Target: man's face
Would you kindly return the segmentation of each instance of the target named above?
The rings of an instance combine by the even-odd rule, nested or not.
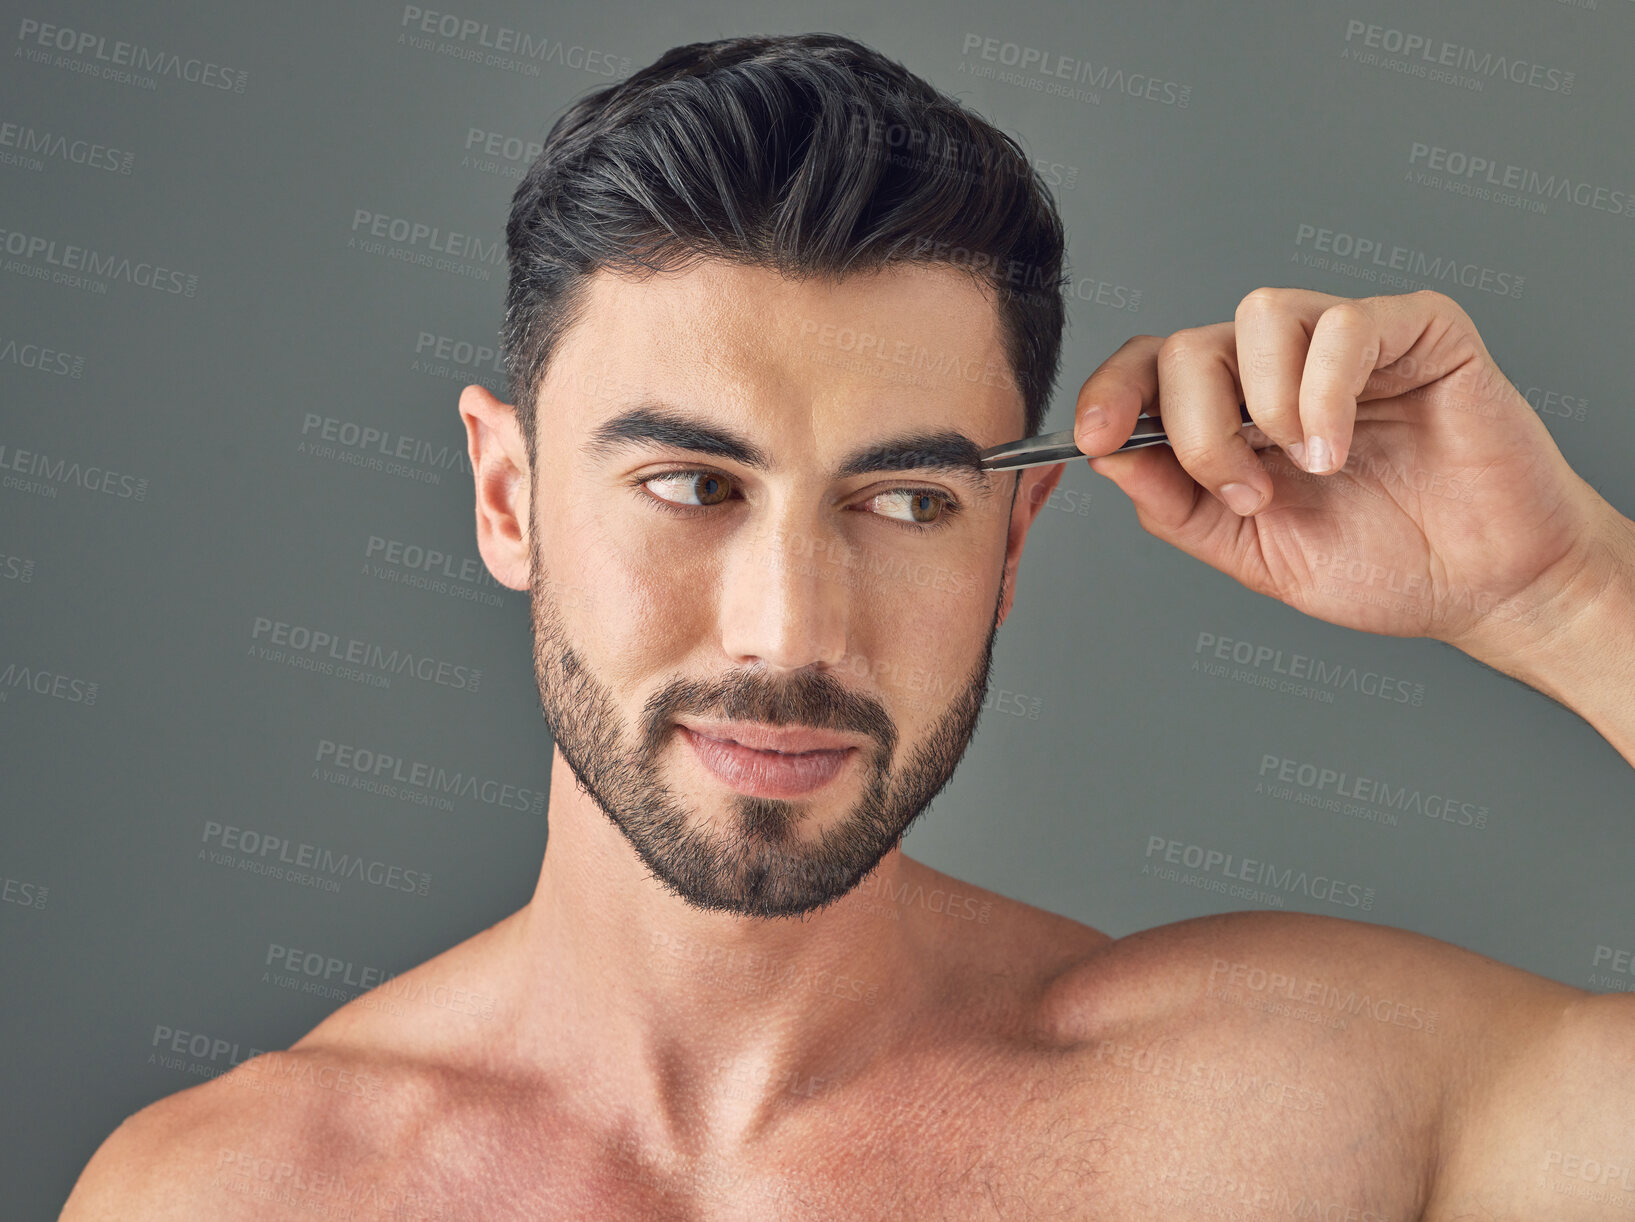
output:
[[[564,337],[541,390],[531,492],[530,584],[536,677],[547,724],[578,779],[663,885],[697,907],[760,917],[803,914],[848,893],[876,865],[950,778],[973,732],[985,697],[1008,554],[1021,548],[1012,519],[1015,473],[983,474],[971,465],[974,449],[1019,437],[1024,417],[991,298],[953,268],[902,268],[840,281],[793,283],[769,271],[712,261],[643,281],[598,274],[579,320]]]

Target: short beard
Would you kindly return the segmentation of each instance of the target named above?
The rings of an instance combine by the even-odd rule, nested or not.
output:
[[[899,734],[881,702],[847,688],[829,673],[804,670],[779,683],[756,669],[739,670],[713,682],[673,679],[646,700],[635,745],[626,744],[615,699],[570,643],[535,545],[530,582],[536,682],[546,723],[579,784],[612,821],[662,886],[696,908],[754,917],[795,917],[823,908],[851,891],[891,851],[949,781],[974,734],[986,697],[1004,590],[1003,578],[986,642],[977,664],[905,764],[892,774]],[[860,732],[878,745],[862,755],[867,772],[862,797],[851,811],[808,843],[795,830],[810,810],[804,802],[743,795],[731,796],[732,831],[720,835],[691,825],[698,821],[659,778],[658,755],[675,737],[675,718],[682,714]]]

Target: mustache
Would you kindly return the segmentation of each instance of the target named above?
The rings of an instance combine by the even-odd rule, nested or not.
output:
[[[881,759],[891,759],[898,742],[897,728],[882,704],[870,697],[849,689],[832,676],[814,671],[801,671],[785,679],[773,680],[759,670],[743,669],[711,682],[678,678],[658,689],[645,703],[641,714],[643,750],[649,756],[657,751],[668,736],[674,719],[684,713],[706,717],[861,733],[880,743]]]

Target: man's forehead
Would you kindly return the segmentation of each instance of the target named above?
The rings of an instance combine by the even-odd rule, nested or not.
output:
[[[666,319],[683,331],[729,327],[758,327],[766,323],[768,309],[791,315],[807,313],[830,320],[852,319],[861,312],[896,321],[908,332],[970,332],[966,342],[999,342],[995,291],[965,271],[943,263],[899,263],[843,276],[786,276],[775,269],[710,257],[698,257],[684,269],[654,273],[629,273],[598,268],[588,279],[588,296],[609,309],[607,322]]]
[[[788,279],[775,271],[710,259],[687,270],[639,277],[599,270],[589,281],[577,320],[560,343],[546,377],[578,402],[582,428],[590,428],[618,411],[656,400],[685,404],[706,397],[711,408],[742,423],[816,425],[818,419],[838,427],[924,425],[935,423],[980,429],[986,419],[1000,432],[989,443],[1011,440],[1024,409],[1006,353],[991,292],[954,267],[900,265],[839,279]]]

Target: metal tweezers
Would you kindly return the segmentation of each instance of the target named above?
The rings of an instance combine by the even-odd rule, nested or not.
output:
[[[1075,443],[1073,429],[1067,429],[980,450],[979,454],[982,470],[1010,470],[1068,461],[1085,456]],[[1138,419],[1130,438],[1113,453],[1159,444],[1169,444],[1159,416],[1143,416]],[[1243,425],[1251,425],[1253,421],[1246,405],[1240,405],[1240,414]]]

